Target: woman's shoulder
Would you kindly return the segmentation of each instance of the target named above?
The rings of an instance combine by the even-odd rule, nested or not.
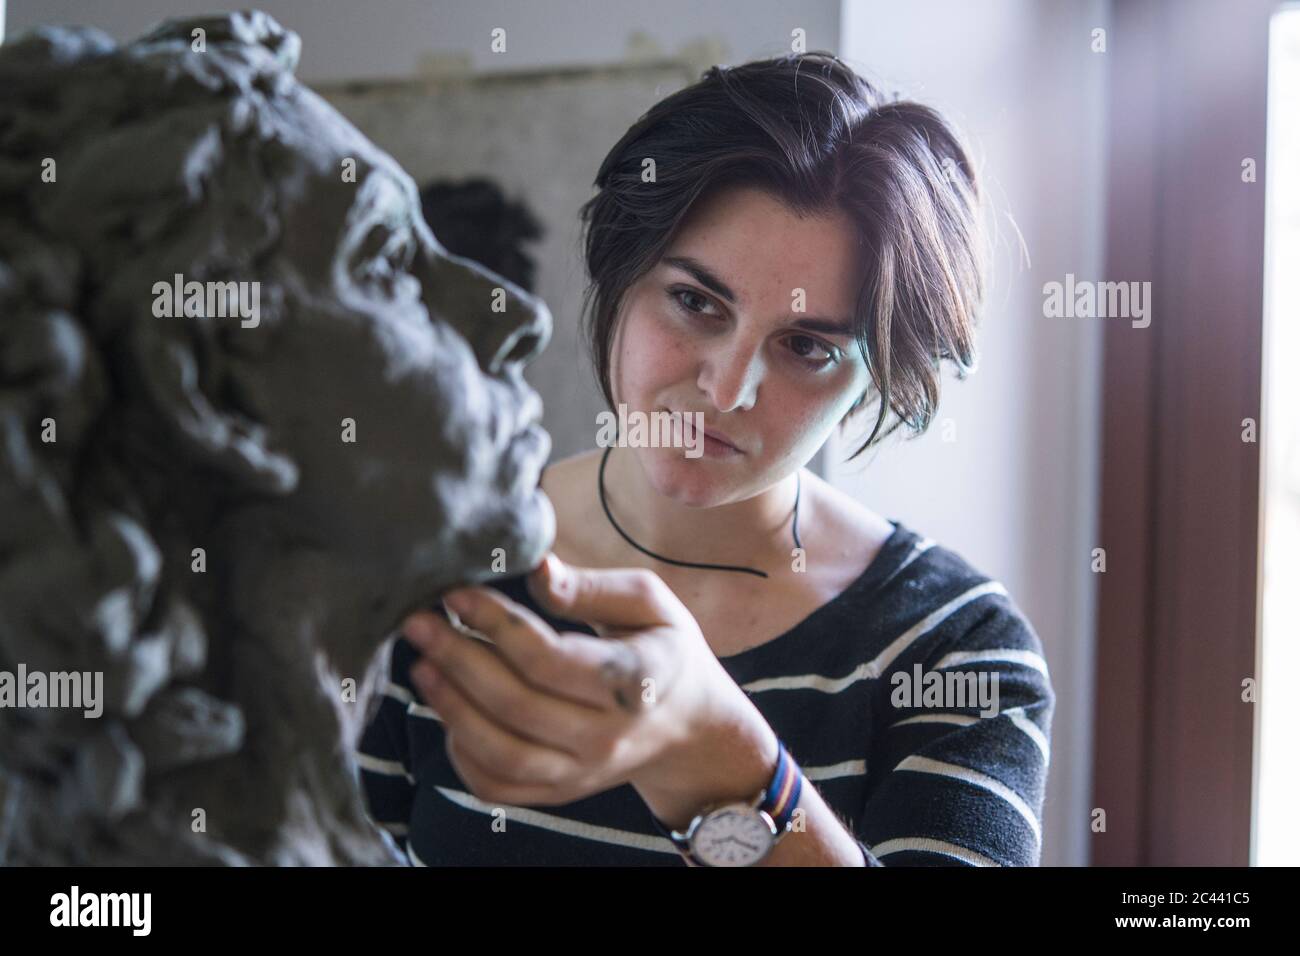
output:
[[[896,526],[891,521],[808,469],[801,471],[803,482],[801,493],[805,502],[801,507],[809,510],[812,525],[819,535],[826,535],[828,539],[821,543],[833,554],[845,555],[852,562],[855,552],[865,549],[868,560],[874,560],[882,548],[893,535]]]
[[[953,547],[943,545],[923,531],[900,520],[890,520],[894,530],[879,554],[874,575],[869,568],[866,585],[858,593],[861,602],[870,606],[875,619],[885,622],[886,630],[899,634],[911,631],[930,632],[932,637],[943,636],[946,642],[965,645],[997,642],[1041,653],[1041,642],[1027,615],[1002,582]]]

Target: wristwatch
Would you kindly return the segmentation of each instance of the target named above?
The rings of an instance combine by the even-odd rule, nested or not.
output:
[[[771,781],[752,802],[739,801],[709,808],[694,817],[683,831],[674,831],[651,813],[651,818],[656,828],[693,864],[699,866],[750,866],[762,862],[789,829],[802,789],[802,771],[778,738],[778,763]]]

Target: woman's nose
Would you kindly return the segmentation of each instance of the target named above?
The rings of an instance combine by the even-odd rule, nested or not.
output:
[[[524,366],[538,355],[549,342],[552,331],[552,316],[544,302],[476,262],[441,251],[429,251],[429,267],[423,276],[425,301],[430,312],[449,322],[471,345],[485,374],[499,375],[510,365]]]
[[[764,373],[764,365],[760,345],[752,346],[733,342],[720,347],[706,355],[702,363],[697,385],[708,395],[719,412],[751,409],[756,402],[759,385]]]

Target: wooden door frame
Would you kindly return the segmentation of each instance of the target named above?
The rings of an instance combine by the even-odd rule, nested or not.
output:
[[[1151,324],[1143,329],[1118,319],[1105,320],[1100,540],[1108,561],[1099,578],[1092,806],[1106,811],[1106,830],[1090,835],[1093,865],[1247,865],[1249,861],[1255,705],[1242,702],[1242,679],[1256,676],[1260,445],[1242,441],[1243,418],[1260,422],[1263,318],[1267,51],[1269,15],[1282,4],[1271,0],[1122,0],[1113,4],[1107,55],[1110,59],[1106,280],[1151,280]],[[1256,182],[1242,182],[1242,161],[1255,160]]]

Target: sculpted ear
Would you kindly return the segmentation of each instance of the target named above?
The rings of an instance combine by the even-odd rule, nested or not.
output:
[[[161,334],[147,323],[137,323],[131,332],[132,369],[148,403],[181,446],[199,461],[229,476],[254,491],[275,495],[289,494],[297,485],[298,470],[291,458],[270,449],[265,428],[234,409],[218,409],[204,391],[192,346],[185,340]]]

